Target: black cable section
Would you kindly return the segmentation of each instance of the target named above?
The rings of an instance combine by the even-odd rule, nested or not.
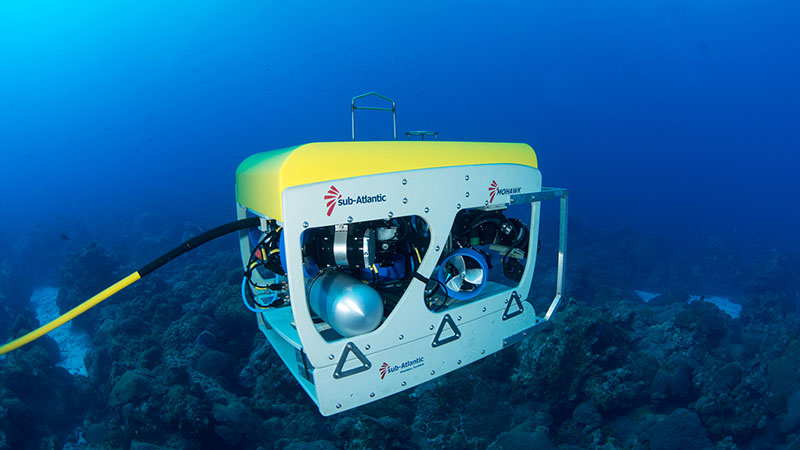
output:
[[[525,229],[522,227],[515,224],[514,227],[518,230],[517,236],[512,244],[505,253],[500,263],[505,266],[507,259],[513,250],[517,248],[522,244],[525,233]]]
[[[258,273],[256,269],[263,266],[272,272],[279,275],[283,275],[286,273],[280,267],[280,271],[276,270],[275,265],[280,266],[280,256],[278,252],[272,254],[272,250],[279,249],[279,243],[281,227],[276,226],[275,221],[270,220],[267,226],[268,228],[264,235],[252,249],[248,261],[244,274],[245,282],[251,287],[258,290],[269,290],[275,292],[279,292],[284,290],[284,285],[281,283],[271,283],[263,285],[259,285],[252,277],[254,272]],[[270,304],[264,304],[260,302],[255,294],[249,289],[245,289],[243,292],[247,300],[257,307],[264,309],[271,307],[279,306],[284,303],[284,298],[277,297]],[[256,253],[260,250],[262,258],[257,257]]]
[[[423,294],[426,306],[434,312],[438,312],[445,307],[450,297],[447,291],[446,285],[437,278],[434,277],[430,278],[425,277],[418,272],[414,272],[412,277],[422,282],[427,286],[430,281],[435,281],[437,284],[435,288],[428,294]],[[442,303],[434,309],[431,301],[439,289],[441,289],[444,295],[444,299]]]
[[[266,309],[272,307],[281,306],[284,302],[284,298],[277,298],[269,304],[264,304],[258,301],[256,296],[248,289],[244,289],[244,294],[247,300],[251,302],[254,305],[262,309]],[[269,285],[269,289],[273,291],[278,291],[282,290],[282,285],[277,283]]]
[[[479,216],[475,219],[468,225],[467,229],[470,230],[474,229],[487,223],[492,223],[499,227],[508,221],[507,219],[499,217],[492,213],[487,213]]]
[[[246,290],[243,290],[245,297],[246,295],[246,300],[250,301],[252,304],[262,309],[265,309],[269,307],[269,305],[265,305],[257,301],[256,297],[255,296],[252,292],[247,292],[251,290],[247,289],[244,289]],[[246,274],[245,277],[247,276]]]
[[[255,227],[259,226],[261,219],[257,217],[252,217],[239,220],[216,227],[190,239],[185,241],[175,248],[147,264],[137,271],[141,278],[154,271],[177,257],[206,243],[217,238],[233,232]]]
[[[435,309],[434,312],[438,312],[443,309],[444,309],[449,299],[450,298],[445,284],[436,278],[437,279],[433,279],[437,282],[437,288],[431,294],[430,298],[433,298],[433,296],[440,287],[444,295],[444,299],[440,306]]]

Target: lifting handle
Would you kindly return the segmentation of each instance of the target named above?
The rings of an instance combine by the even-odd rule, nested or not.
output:
[[[355,141],[355,122],[354,113],[356,109],[380,111],[390,111],[393,115],[393,139],[397,141],[396,122],[396,103],[391,99],[375,92],[370,92],[353,97],[351,101],[351,122],[352,140]],[[391,103],[391,108],[385,107],[356,106],[356,100],[370,96],[376,96]]]

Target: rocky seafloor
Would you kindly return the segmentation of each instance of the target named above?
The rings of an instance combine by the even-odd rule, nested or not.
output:
[[[48,336],[0,359],[0,449],[344,449],[418,448],[423,449],[800,449],[800,319],[796,257],[767,247],[745,257],[720,238],[709,237],[683,251],[656,237],[627,230],[599,235],[573,226],[569,258],[569,296],[549,326],[497,354],[408,391],[332,417],[323,417],[270,347],[239,298],[240,263],[234,239],[224,240],[175,261],[76,320],[74,325],[89,334],[92,343],[84,358],[86,377],[63,368],[58,344]],[[72,239],[57,268],[58,306],[63,312],[186,237],[186,231],[163,226],[155,217],[140,217],[124,235],[100,236],[97,243]],[[35,310],[28,301],[37,284],[23,264],[0,258],[0,336],[4,341],[39,326]],[[539,311],[547,302],[555,275],[552,243],[545,241],[532,300]],[[708,301],[687,302],[691,295],[727,295],[743,307],[738,319]],[[662,294],[643,302],[636,289]],[[137,242],[128,249],[121,242]]]

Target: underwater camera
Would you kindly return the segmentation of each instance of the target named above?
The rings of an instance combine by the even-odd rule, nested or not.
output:
[[[236,172],[237,221],[215,228],[180,245],[52,322],[0,348],[0,354],[11,351],[60,326],[183,253],[224,234],[238,232],[244,274],[241,283],[242,302],[255,314],[258,327],[294,376],[326,417],[422,384],[510,346],[551,318],[563,295],[567,231],[567,189],[543,187],[535,151],[526,144],[439,141],[437,132],[408,131],[408,141],[397,141],[395,102],[378,94],[369,92],[350,101],[353,141],[313,143],[255,154],[242,161]],[[545,314],[537,314],[528,300],[538,251],[541,201],[560,199],[558,266],[555,296]],[[393,141],[355,141],[355,111],[362,109],[392,112],[395,132]],[[356,101],[375,96],[391,103],[391,107],[357,106]]]

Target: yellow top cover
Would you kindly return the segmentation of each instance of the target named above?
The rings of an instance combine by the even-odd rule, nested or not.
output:
[[[516,164],[538,168],[536,153],[526,144],[512,143],[451,142],[439,141],[350,141],[314,143],[254,154],[243,161],[236,170],[236,196],[239,204],[268,217],[282,221],[281,193],[290,187],[332,180],[403,171],[444,167],[495,164]]]

